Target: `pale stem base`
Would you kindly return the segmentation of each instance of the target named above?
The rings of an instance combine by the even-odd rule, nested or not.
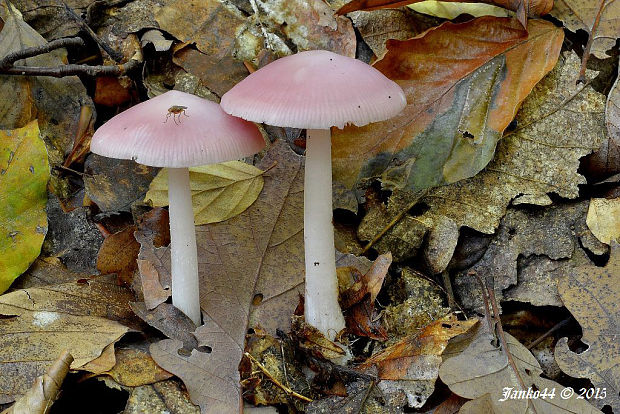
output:
[[[338,283],[336,274],[332,201],[331,137],[330,129],[325,130],[307,130],[304,196],[304,231],[305,253],[305,321],[320,330],[324,335],[333,340],[338,332],[346,326],[338,301]]]
[[[168,168],[169,181],[168,185],[171,249],[172,303],[192,320],[198,327],[201,323],[201,315],[199,299],[197,248],[188,168]]]

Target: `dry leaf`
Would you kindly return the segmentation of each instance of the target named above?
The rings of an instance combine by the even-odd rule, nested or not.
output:
[[[302,316],[292,316],[292,332],[297,341],[299,348],[312,355],[318,358],[326,360],[336,360],[345,355],[346,351],[341,347],[326,337],[323,333],[313,326],[306,323]]]
[[[620,3],[613,0],[556,0],[550,13],[554,17],[562,21],[565,27],[574,32],[580,29],[586,31],[590,36],[594,36],[592,46],[590,51],[597,57],[602,59],[607,57],[606,52],[613,47],[620,31]],[[591,32],[597,16],[599,20],[597,28],[594,33]]]
[[[437,17],[452,20],[462,14],[467,14],[476,17],[486,16],[507,17],[511,17],[515,14],[506,9],[491,4],[481,3],[466,3],[442,1],[430,0],[426,0],[410,4],[408,7],[417,12],[431,15]]]
[[[137,260],[140,247],[134,236],[136,229],[136,225],[131,225],[123,230],[108,236],[100,247],[97,259],[97,269],[103,274],[108,274],[115,273],[121,282],[130,285],[133,278],[133,273],[137,268],[136,260]]]
[[[59,394],[61,385],[69,371],[73,358],[69,352],[65,350],[49,368],[45,374],[36,378],[31,388],[8,409],[2,412],[2,414],[47,414]]]
[[[195,224],[199,225],[220,222],[240,214],[254,202],[263,188],[263,171],[251,165],[238,161],[230,161],[221,163],[194,167],[190,167],[190,183]],[[159,207],[168,206],[168,178],[167,169],[162,169],[152,182],[145,197],[145,201],[152,201],[153,205]]]
[[[174,378],[169,380],[157,382],[150,385],[136,387],[132,389],[123,414],[167,413],[170,414],[200,414],[200,409],[190,401],[184,388],[180,381]]]
[[[620,242],[620,198],[609,199],[599,198],[593,198],[590,201],[586,222],[588,227],[597,238],[603,243],[610,244],[613,240]]]
[[[548,204],[549,198],[546,193],[554,193],[566,198],[576,198],[579,193],[578,185],[587,182],[577,171],[579,167],[579,158],[598,148],[604,136],[603,111],[606,98],[588,86],[576,85],[580,60],[573,52],[566,52],[554,70],[537,85],[525,101],[517,117],[517,130],[506,134],[500,142],[494,159],[483,172],[470,179],[451,185],[433,189],[424,200],[431,209],[417,219],[424,220],[433,220],[435,216],[444,215],[456,222],[459,227],[466,226],[484,233],[493,233],[512,198],[518,195],[528,195],[535,204]]]
[[[401,391],[406,393],[408,406],[416,408],[422,407],[432,392],[438,375],[441,362],[441,356],[450,339],[467,331],[478,322],[477,318],[466,321],[458,321],[455,315],[451,314],[431,323],[421,330],[367,359],[360,367],[364,369],[376,367],[380,381],[378,385],[386,394]]]
[[[613,243],[609,261],[604,268],[591,265],[578,268],[558,281],[558,289],[565,305],[580,324],[583,330],[581,341],[588,345],[588,349],[580,353],[576,353],[570,350],[566,338],[560,339],[555,349],[555,358],[563,372],[573,377],[588,377],[595,387],[606,388],[607,396],[601,399],[591,399],[592,403],[601,408],[605,405],[610,405],[614,411],[620,410],[620,353],[617,328],[620,323],[620,249],[618,243]]]
[[[0,403],[10,402],[27,390],[28,386],[37,376],[42,374],[49,363],[55,360],[62,350],[68,349],[75,359],[71,367],[77,368],[98,357],[106,346],[115,342],[129,330],[114,320],[127,320],[133,315],[126,304],[131,294],[104,277],[87,281],[86,283],[72,283],[20,290],[0,296],[0,348],[2,352],[0,363]]]
[[[526,32],[517,21],[508,18],[482,17],[465,23],[457,24],[447,22],[414,39],[403,41],[388,40],[388,53],[373,66],[402,86],[407,97],[408,105],[400,114],[389,120],[360,127],[350,126],[333,132],[333,160],[334,178],[351,188],[357,183],[362,183],[370,178],[380,177],[383,186],[390,189],[403,188],[414,191],[460,180],[477,174],[491,159],[503,131],[513,119],[520,104],[540,79],[554,67],[562,44],[563,31],[547,22],[532,19]]]
[[[126,348],[121,348],[116,351],[116,363],[113,368],[105,373],[113,378],[119,384],[129,387],[136,387],[162,381],[172,377],[173,375],[161,369],[153,360],[148,353],[140,349]]]
[[[495,346],[496,340],[490,332],[486,321],[482,321],[470,343],[459,352],[446,351],[439,372],[440,379],[456,394],[469,399],[476,399],[490,393],[490,398],[485,402],[477,401],[473,403],[478,407],[484,407],[490,413],[523,413],[529,411],[540,413],[568,413],[593,414],[599,412],[575,393],[571,398],[565,399],[559,395],[564,387],[553,381],[540,377],[542,370],[533,355],[511,335],[505,333],[508,349],[516,365],[518,373],[526,388],[536,389],[541,392],[555,390],[555,398],[523,399],[503,399],[506,387],[513,391],[523,390],[515,373],[508,362],[505,350]],[[467,402],[463,408],[470,413],[478,412],[467,407]]]

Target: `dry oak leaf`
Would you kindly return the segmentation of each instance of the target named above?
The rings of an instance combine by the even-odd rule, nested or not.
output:
[[[615,412],[620,410],[620,334],[618,327],[620,323],[620,246],[613,242],[610,258],[605,267],[585,266],[576,269],[558,282],[558,288],[564,304],[583,328],[581,341],[588,345],[588,349],[580,353],[575,353],[569,349],[566,338],[561,338],[555,348],[555,358],[563,372],[573,377],[588,377],[595,387],[606,388],[606,398],[592,400],[599,408],[609,404]]]
[[[92,102],[80,80],[76,76],[60,78],[46,77],[6,76],[0,76],[0,128],[9,129],[23,126],[37,117],[42,136],[48,145],[50,163],[55,165],[63,162],[66,151],[70,150],[74,136],[68,131],[76,131],[82,104],[92,106]],[[0,59],[10,53],[30,47],[46,45],[45,39],[31,27],[23,21],[21,13],[7,1],[0,3],[0,19],[3,23],[0,33]],[[56,50],[52,52],[17,61],[16,65],[32,66],[55,67],[66,63],[66,51]]]
[[[444,354],[444,360],[439,369],[439,377],[456,395],[475,400],[465,404],[462,409],[469,413],[480,412],[470,406],[485,407],[485,413],[515,414],[528,412],[545,413],[570,413],[591,414],[600,412],[584,400],[578,398],[577,393],[568,399],[564,399],[558,394],[564,387],[553,381],[540,377],[542,370],[539,364],[531,352],[509,334],[505,333],[508,349],[516,365],[518,374],[511,368],[505,350],[494,345],[497,341],[490,332],[486,321],[482,321],[468,344],[464,340],[457,346],[449,347]],[[556,390],[554,398],[524,399],[503,399],[505,390],[518,391],[523,389],[516,375],[520,377],[525,387],[542,392]],[[490,398],[484,396],[490,393]],[[486,400],[480,402],[481,397]]]
[[[65,350],[49,368],[44,375],[37,377],[32,385],[25,394],[16,401],[14,405],[1,413],[3,414],[47,414],[57,397],[60,391],[61,385],[69,371],[73,358],[69,352]]]
[[[527,22],[527,16],[538,16],[546,14],[550,11],[553,5],[553,0],[488,0],[486,1],[468,1],[471,3],[486,3],[512,10],[516,12],[520,22],[526,27]],[[341,7],[336,14],[342,14],[349,13],[353,11],[362,10],[370,11],[385,8],[395,8],[404,6],[423,1],[424,0],[353,0]],[[452,1],[460,2],[460,0],[447,0]]]
[[[466,321],[458,321],[453,313],[436,320],[414,334],[410,335],[393,345],[367,359],[359,368],[364,369],[376,368],[380,381],[377,385],[386,393],[405,392],[407,396],[407,402],[410,407],[421,408],[433,391],[435,382],[439,374],[439,368],[442,361],[441,356],[451,338],[466,332],[477,323],[478,319],[470,319]]]
[[[158,365],[182,379],[187,387],[193,402],[200,406],[203,413],[220,413],[238,410],[240,398],[238,365],[241,359],[250,313],[265,306],[270,308],[272,322],[266,324],[273,330],[277,327],[288,330],[287,326],[280,325],[284,319],[289,321],[298,300],[298,290],[303,280],[303,158],[293,153],[285,142],[276,141],[258,165],[262,169],[272,166],[277,159],[277,164],[264,175],[265,185],[256,202],[241,214],[222,222],[197,227],[197,237],[202,308],[205,324],[195,332],[200,344],[212,348],[211,354],[194,349],[188,358],[176,353],[182,345],[181,341],[168,339],[151,346],[151,353]],[[256,295],[261,295],[263,301],[254,306],[252,302]]]
[[[589,36],[593,36],[590,52],[599,58],[603,59],[607,57],[606,52],[614,46],[618,37],[620,37],[620,3],[615,0],[556,0],[550,13],[554,17],[562,21],[565,27],[574,32],[580,29],[586,31]],[[592,29],[598,19],[594,33],[592,33]]]
[[[580,194],[578,185],[587,182],[578,172],[579,158],[598,148],[602,142],[605,135],[603,116],[605,97],[590,87],[576,84],[580,62],[576,54],[566,51],[552,72],[539,83],[525,101],[517,116],[518,128],[506,134],[500,142],[494,159],[482,172],[471,178],[454,184],[433,189],[423,200],[431,209],[417,219],[432,221],[436,216],[444,215],[456,222],[459,227],[466,226],[487,234],[493,233],[511,200],[518,195],[528,196],[528,204],[549,205],[551,201],[547,193],[555,193],[565,198],[575,198]]]
[[[262,177],[263,171],[251,165],[238,161],[231,161],[220,163],[194,167],[190,167],[190,186],[192,194],[192,203],[195,224],[200,225],[224,221],[241,213],[249,207],[256,199],[262,190],[264,182]],[[151,200],[154,206],[161,207],[168,205],[168,169],[162,169],[151,183],[145,198],[145,202]]]
[[[16,278],[26,271],[39,254],[47,231],[47,217],[45,209],[47,202],[47,185],[50,175],[46,148],[39,135],[39,130],[36,119],[22,128],[11,130],[0,130],[0,294],[6,291]]]
[[[28,387],[63,350],[67,349],[75,358],[72,364],[73,369],[80,368],[100,355],[105,347],[117,341],[129,330],[118,322],[131,318],[131,312],[127,304],[131,293],[119,287],[108,276],[81,283],[71,283],[19,290],[0,296],[0,370],[0,403],[10,402],[20,395],[26,392]]]
[[[383,186],[391,189],[398,188],[415,191],[468,178],[482,170],[492,158],[503,131],[513,119],[521,103],[540,79],[555,66],[564,36],[562,30],[545,21],[530,20],[527,31],[513,18],[481,17],[462,24],[445,23],[413,39],[403,41],[387,40],[387,54],[373,66],[403,87],[409,105],[395,118],[361,127],[350,126],[333,132],[333,162],[334,178],[350,188],[371,178],[380,177]]]

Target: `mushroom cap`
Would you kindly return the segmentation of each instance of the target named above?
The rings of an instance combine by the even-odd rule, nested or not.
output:
[[[301,128],[324,129],[334,126],[342,128],[349,123],[359,126],[391,118],[403,110],[406,104],[406,99],[402,89],[376,69],[358,60],[322,50],[313,50],[299,53],[279,59],[251,74],[223,95],[221,105],[226,112],[244,119],[276,126]]]
[[[158,167],[180,168],[215,163],[237,159],[257,153],[266,145],[259,130],[253,123],[231,116],[224,112],[218,104],[187,93],[173,90],[136,105],[114,117],[97,129],[92,138],[90,147],[92,152],[107,157],[122,159],[132,159],[141,164]],[[184,112],[172,113],[174,106],[181,107]]]

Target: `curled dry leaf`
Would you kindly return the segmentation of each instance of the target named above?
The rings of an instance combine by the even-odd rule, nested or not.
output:
[[[39,254],[47,231],[47,217],[45,209],[47,201],[47,183],[50,175],[47,154],[44,144],[40,137],[37,121],[33,121],[22,128],[13,130],[0,130],[0,201],[0,226],[2,233],[0,237],[0,294],[7,290],[11,283],[26,270]]]
[[[0,348],[2,352],[0,359],[0,403],[10,402],[25,392],[34,379],[45,371],[46,366],[57,358],[61,351],[68,349],[75,359],[72,364],[72,368],[79,368],[100,355],[105,347],[117,341],[129,330],[116,321],[129,320],[133,316],[127,305],[131,292],[119,287],[108,278],[103,277],[82,283],[72,283],[20,290],[0,296]]]
[[[256,199],[262,190],[264,182],[262,177],[263,171],[251,165],[238,161],[231,161],[220,163],[194,167],[190,167],[190,186],[192,194],[192,204],[195,224],[200,225],[224,221],[241,213],[249,207]],[[152,201],[153,205],[159,207],[168,206],[168,169],[162,169],[152,182],[145,197],[145,201]]]
[[[613,243],[609,261],[604,268],[591,265],[578,268],[558,281],[558,288],[564,304],[580,324],[583,330],[582,340],[589,348],[579,354],[568,349],[568,338],[561,338],[555,348],[555,357],[561,369],[567,374],[573,377],[588,377],[596,387],[606,388],[607,396],[602,399],[593,399],[592,402],[601,408],[605,405],[610,405],[614,411],[620,410],[620,354],[617,328],[620,323],[620,245]]]
[[[8,409],[2,412],[2,414],[47,414],[59,394],[61,385],[69,371],[73,358],[71,354],[65,350],[61,354],[48,369],[45,374],[36,378],[31,388]]]
[[[292,331],[297,340],[298,346],[305,351],[314,356],[326,360],[335,360],[345,355],[345,350],[335,343],[327,338],[323,333],[313,326],[306,323],[302,316],[293,316],[292,323]]]
[[[548,22],[532,20],[525,31],[516,20],[506,18],[482,17],[465,23],[457,24],[447,22],[416,38],[404,41],[388,40],[388,53],[373,66],[403,87],[409,104],[400,114],[389,120],[360,127],[350,126],[333,132],[333,157],[334,178],[351,187],[370,178],[380,177],[383,186],[390,189],[399,188],[415,191],[468,178],[478,173],[492,158],[503,131],[513,119],[521,103],[540,79],[554,67],[563,41],[563,31]]]
[[[564,387],[553,381],[541,377],[542,370],[533,355],[511,335],[505,333],[508,349],[516,365],[517,372],[513,371],[508,361],[506,350],[494,345],[498,342],[490,332],[487,322],[481,322],[469,344],[462,343],[446,351],[439,372],[440,379],[457,395],[470,399],[486,398],[484,394],[490,394],[490,398],[483,402],[479,400],[466,403],[462,408],[469,413],[478,412],[469,408],[468,404],[486,408],[489,413],[514,413],[530,411],[540,413],[574,413],[593,414],[598,412],[595,408],[576,394],[567,399],[560,397],[559,393]],[[535,399],[504,398],[504,391],[518,391],[523,389],[521,382],[527,388],[537,389],[542,393],[545,389],[549,392],[556,389],[555,398]]]
[[[450,339],[466,332],[477,323],[478,319],[471,319],[467,321],[458,321],[455,315],[450,314],[433,322],[414,334],[406,337],[399,342],[374,355],[363,363],[359,368],[368,369],[374,367],[377,371],[380,381],[378,385],[385,393],[403,392],[407,393],[407,402],[410,407],[418,408],[422,406],[433,391],[435,381],[438,377],[440,364],[442,360],[441,356]]]

